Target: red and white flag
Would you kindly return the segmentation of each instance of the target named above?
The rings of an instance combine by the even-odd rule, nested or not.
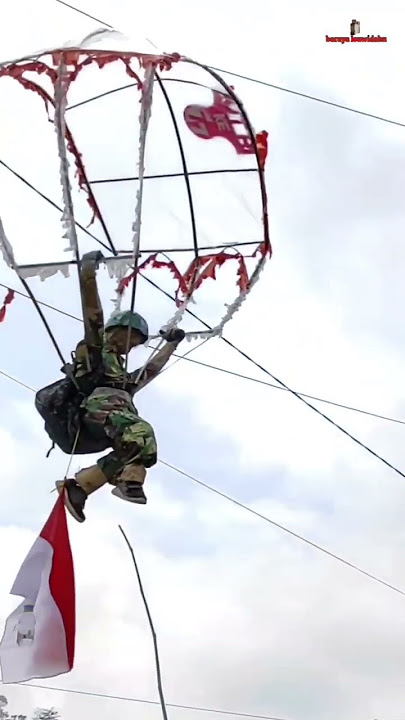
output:
[[[23,563],[12,587],[11,594],[25,599],[7,619],[3,636],[0,646],[0,661],[3,683],[18,683],[33,679],[52,677],[68,672],[73,668],[75,640],[75,593],[74,570],[64,503],[62,494],[57,501],[44,527]]]

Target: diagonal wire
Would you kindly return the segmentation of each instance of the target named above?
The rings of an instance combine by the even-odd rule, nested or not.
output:
[[[82,15],[99,23],[112,30],[116,29],[111,25],[88,13],[68,3],[63,0],[55,0],[60,4],[68,8],[77,12]],[[145,38],[150,45],[157,49],[157,47],[149,38]]]
[[[278,90],[307,99],[356,114],[400,127],[405,127],[405,123],[380,116],[353,108],[297,91],[254,78],[246,76],[226,70],[217,68],[213,66],[207,65],[208,68],[221,74],[225,74],[240,78],[263,86]],[[109,96],[115,93],[123,91],[136,86],[136,83],[130,83],[98,94],[70,106],[66,110],[73,110],[102,98]]]
[[[207,340],[206,338],[204,341],[188,351],[183,355],[178,355],[174,352],[172,357],[176,358],[176,362],[171,363],[168,367],[163,369],[162,373],[175,365],[180,360],[185,360],[191,363],[242,379],[281,391],[288,392],[287,389],[276,384],[218,366],[198,360],[189,357],[189,354],[203,345]],[[389,422],[405,425],[405,420],[400,419],[355,407],[312,395],[297,391],[297,394],[305,398],[329,405]],[[80,318],[45,302],[37,300],[38,304],[79,322],[83,322]],[[29,296],[22,292],[10,287],[0,282],[0,286],[7,290],[11,290],[22,297],[29,299]]]
[[[0,165],[2,166],[10,172],[38,195],[42,198],[53,207],[62,213],[63,211],[62,207],[53,201],[33,185],[26,179],[2,160],[0,160]],[[110,252],[110,247],[98,238],[85,227],[75,220],[75,225],[81,229],[85,233]]]
[[[292,389],[263,366],[225,337],[221,335],[221,340],[231,347],[242,356],[271,378],[285,390],[289,392],[333,426],[370,454],[405,479],[405,474],[398,468],[357,438],[336,422],[312,404],[296,391]],[[32,294],[29,287],[23,278],[20,278],[34,303],[55,346],[57,352],[62,361],[63,365],[65,364],[63,357],[46,320],[35,298]],[[175,298],[149,278],[142,274],[141,275],[146,281],[166,296],[175,302]],[[186,312],[196,319],[208,329],[213,329],[209,325],[186,307]]]
[[[210,69],[222,74],[226,74],[240,79],[284,92],[316,102],[359,115],[401,127],[405,127],[405,123],[397,121],[363,111],[309,94],[297,91],[256,78],[231,71],[215,67],[207,64]],[[60,4],[103,25],[108,28],[115,29],[111,25],[101,20],[62,0],[55,0]],[[132,87],[134,85],[130,84],[93,97],[74,106],[76,107],[85,104],[104,96]],[[147,41],[153,44],[150,40]]]
[[[312,404],[297,392],[292,389],[281,380],[274,375],[258,362],[224,336],[221,336],[222,341],[232,348],[239,354],[271,378],[278,384],[293,395],[319,415],[354,442],[402,477],[405,478],[405,474],[391,463],[353,435]],[[175,298],[149,278],[140,273],[143,278],[150,284],[170,299],[175,302]],[[187,307],[186,312],[204,325],[207,329],[212,330],[212,327],[200,318]],[[37,309],[42,318],[47,330],[49,326],[40,309],[39,305],[34,301]],[[31,291],[23,279],[22,280],[25,288],[31,297]],[[60,353],[59,349],[55,344],[56,350]]]
[[[405,474],[399,469],[349,432],[339,424],[337,423],[298,393],[283,382],[245,352],[225,337],[221,335],[221,340],[243,357],[271,378],[283,388],[299,399],[303,403],[345,435],[354,442],[402,477],[405,478]],[[175,298],[149,278],[142,274],[141,275],[146,281],[166,296],[174,301]],[[187,308],[186,312],[203,324],[207,329],[212,330],[212,327],[193,312]]]
[[[56,0],[56,2],[64,6],[77,12],[82,15],[99,23],[107,27],[112,30],[114,30],[113,26],[82,10],[78,8],[71,5],[63,0]]]
[[[211,66],[208,66],[214,71],[225,74],[257,84],[284,92],[330,106],[366,117],[401,127],[405,127],[405,123],[397,121],[347,106],[320,98],[315,96],[297,91],[252,77]]]
[[[353,441],[402,477],[405,478],[405,474],[391,463],[354,436],[295,391],[290,388],[283,382],[242,350],[236,346],[229,340],[222,336],[223,341],[259,369],[270,377],[283,388],[291,393],[306,405],[330,423]],[[390,120],[377,116],[324,100],[308,95],[277,86],[263,81],[255,80],[249,77],[212,67],[211,69],[239,77],[246,80],[250,80],[269,87],[290,92],[294,94],[342,109],[348,110],[360,114],[376,119],[405,127],[405,124]],[[148,278],[143,276],[145,280],[151,283],[158,289],[162,291],[167,296],[174,300],[174,298]],[[208,324],[203,321],[191,311],[188,308],[186,311],[205,325],[208,329],[212,329]],[[82,13],[82,11],[60,0],[56,1],[66,5],[77,12]],[[97,21],[111,28],[111,26],[97,19]]]
[[[2,375],[8,379],[33,392],[37,391],[32,387],[28,385],[14,377],[2,370],[0,370],[0,375]]]
[[[400,595],[405,596],[405,591],[398,587],[367,571],[315,542],[279,523],[273,520],[269,517],[259,512],[212,486],[207,484],[172,464],[160,459],[158,463],[187,478],[218,496],[222,498],[282,531],[344,565],[364,576]],[[0,371],[0,373],[21,385],[34,392],[35,390],[12,377]]]
[[[37,300],[38,304],[54,311],[65,316],[75,320],[83,324],[83,320],[77,316],[76,316],[47,303]],[[6,289],[11,290],[17,294],[27,299],[30,299],[28,295],[20,291],[14,289],[3,283],[0,283],[0,287],[2,287]]]
[[[175,354],[172,356],[179,359],[183,359],[196,365],[214,370],[235,377],[246,380],[268,387],[282,391],[288,392],[287,388],[266,381],[218,366],[187,357],[188,353],[181,356]],[[399,424],[405,425],[405,420],[395,418],[358,408],[308,394],[296,391],[300,396],[343,409],[355,412],[386,421],[393,422]],[[173,367],[174,363],[168,367]]]
[[[302,395],[288,387],[285,383],[275,376],[250,356],[226,338],[222,336],[223,341],[246,359],[271,378],[285,390],[291,393],[309,407],[361,447],[378,459],[391,469],[405,479],[405,474],[391,463],[354,436],[305,399]],[[157,289],[171,299],[174,300],[172,296],[161,288],[149,278],[143,275],[142,277]],[[187,308],[186,312],[201,322],[207,329],[212,329],[208,324]],[[63,1],[64,0],[55,0],[58,2],[82,14],[87,15],[87,14]],[[112,27],[107,24],[91,16],[89,16],[108,27]],[[220,72],[220,69],[212,68]],[[382,120],[384,118],[375,118]]]
[[[107,694],[89,691],[82,691],[77,689],[48,686],[35,683],[19,683],[18,687],[36,688],[58,692],[62,692],[99,698],[131,702],[148,705],[157,706],[161,703],[156,701],[141,699],[133,697]],[[250,718],[253,720],[288,720],[285,718],[276,717],[267,715],[261,715],[223,710],[182,704],[166,703],[167,707],[191,710],[199,712],[245,718]]]
[[[176,360],[162,369],[159,374],[160,375],[174,367],[180,360],[188,360],[192,362],[194,359],[187,357],[192,353],[196,351],[196,350],[200,348],[210,340],[210,337],[204,339],[195,346],[191,348],[182,355],[178,355],[173,353],[172,357],[176,357]]]
[[[198,479],[192,475],[163,460],[157,461],[177,473],[182,475],[208,490],[218,496],[224,499],[284,532],[350,568],[376,582],[405,597],[405,591],[398,587],[361,568],[361,567],[332,552],[320,545],[297,533],[266,516],[214,487]]]

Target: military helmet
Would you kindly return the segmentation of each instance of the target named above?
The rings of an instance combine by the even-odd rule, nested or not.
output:
[[[149,329],[146,321],[139,313],[128,311],[120,311],[113,314],[109,319],[105,326],[105,330],[107,330],[116,327],[129,327],[139,332],[143,338],[143,342],[146,342],[149,336]]]

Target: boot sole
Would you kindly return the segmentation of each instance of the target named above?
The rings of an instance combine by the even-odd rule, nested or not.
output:
[[[133,504],[146,505],[147,501],[146,497],[144,498],[131,498],[127,496],[123,493],[122,492],[118,486],[111,491],[113,496],[117,497],[122,500],[129,502]]]
[[[57,491],[59,495],[64,494],[64,502],[65,506],[71,515],[77,522],[82,523],[85,521],[86,517],[80,517],[75,510],[73,506],[70,502],[69,496],[67,490],[66,490],[64,481],[58,481],[55,483]]]

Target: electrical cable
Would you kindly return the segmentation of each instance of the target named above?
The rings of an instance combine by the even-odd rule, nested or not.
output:
[[[207,484],[190,474],[163,460],[159,459],[158,463],[163,465],[175,472],[191,480],[201,486],[253,515],[262,520],[324,554],[368,578],[405,597],[405,591],[398,587],[361,568],[361,567],[351,562],[318,544],[286,527],[230,496],[214,487]],[[0,374],[34,392],[34,388],[28,386],[0,370]]]
[[[11,173],[43,199],[53,207],[59,211],[59,212],[63,213],[62,207],[60,206],[39,190],[26,179],[2,160],[0,158],[0,164]],[[85,227],[79,223],[75,219],[74,221],[76,226],[80,228],[83,232],[96,241],[99,245],[103,246],[106,250],[110,251],[110,247],[103,242],[92,233]]]
[[[292,389],[244,351],[222,335],[221,340],[231,347],[242,356],[271,378],[282,387],[296,397],[307,406],[362,448],[388,467],[405,479],[405,475],[402,471],[346,430],[324,413],[309,402],[301,395]],[[48,332],[58,354],[64,366],[65,362],[51,330],[37,302],[25,280],[19,276],[21,281],[34,304]],[[140,273],[140,276],[166,296],[175,302],[175,298],[149,278]],[[200,318],[187,307],[185,312],[195,318],[208,329],[212,330],[211,326]]]
[[[67,693],[99,698],[116,700],[156,706],[160,706],[160,702],[156,701],[148,700],[127,696],[114,695],[89,691],[83,691],[69,688],[53,687],[29,682],[31,683],[21,683],[16,686],[20,687],[35,688],[58,692],[63,692]],[[250,718],[253,720],[288,720],[285,718],[276,717],[267,715],[261,715],[229,711],[183,704],[166,703],[167,707],[191,710],[206,713],[213,713],[230,716],[246,718]]]
[[[313,101],[317,102],[339,109],[383,122],[395,125],[401,127],[405,127],[405,123],[397,121],[363,111],[338,103],[320,98],[316,96],[294,90],[252,77],[206,64],[210,69],[221,74],[226,74],[240,79],[284,92]],[[114,27],[68,3],[63,0],[55,0],[60,4],[80,14],[98,22],[108,28],[114,31]],[[89,99],[77,104],[75,108],[99,98],[134,86],[135,83],[120,87]],[[147,41],[153,44],[150,40]]]
[[[391,463],[354,436],[312,404],[300,394],[290,388],[282,381],[256,361],[244,351],[239,348],[226,338],[221,336],[222,341],[232,348],[242,356],[271,378],[282,387],[296,397],[337,429],[388,467],[405,479],[405,474]],[[142,277],[149,283],[172,300],[175,301],[173,297],[161,288],[149,278],[141,274]],[[207,329],[212,330],[212,328],[188,308],[186,308],[186,312],[201,322]],[[47,323],[40,310],[39,306],[36,306],[52,340],[52,334]],[[59,349],[53,340],[56,348],[59,354]],[[78,10],[73,5],[71,9]],[[30,293],[28,286],[25,289]],[[22,281],[26,287],[26,284],[22,278]],[[57,0],[59,3],[63,0]]]
[[[217,371],[225,374],[252,382],[281,391],[288,392],[287,389],[276,384],[218,366],[188,357],[189,353],[195,350],[194,348],[181,355],[174,353],[172,357],[176,358],[176,362],[172,363],[169,367],[173,367],[180,360],[185,360],[196,365]],[[296,391],[301,396],[321,403],[328,404],[332,406],[361,414],[385,421],[405,425],[405,420],[400,419],[348,405],[302,392]],[[73,315],[54,306],[38,300],[38,304],[79,322],[83,321],[77,316]],[[29,299],[27,295],[22,292],[10,287],[0,282],[0,286],[7,290],[11,290],[22,297]],[[207,340],[206,338],[198,347],[202,346]]]
[[[307,406],[345,435],[354,442],[402,477],[405,478],[405,474],[391,463],[373,450],[367,445],[358,439],[308,401],[295,391],[290,388],[282,381],[270,372],[266,368],[229,340],[222,336],[221,340],[231,347],[243,357],[271,378],[282,387],[296,397]],[[175,298],[149,278],[141,274],[146,281],[175,302]],[[196,319],[208,329],[212,329],[208,324],[187,308],[186,312]],[[69,6],[75,11],[82,12],[76,8]],[[67,5],[67,3],[57,0],[62,4]],[[44,319],[45,325],[47,327],[46,319]]]
[[[269,371],[262,365],[248,354],[222,335],[221,340],[243,357],[271,378],[282,387],[293,395],[308,407],[345,435],[350,439],[388,467],[405,479],[405,473],[391,463],[353,435],[312,404],[297,392],[293,390]],[[175,298],[149,278],[141,274],[144,279],[166,296],[174,301]],[[211,326],[193,312],[187,308],[186,312],[203,324],[207,329],[212,330]]]

